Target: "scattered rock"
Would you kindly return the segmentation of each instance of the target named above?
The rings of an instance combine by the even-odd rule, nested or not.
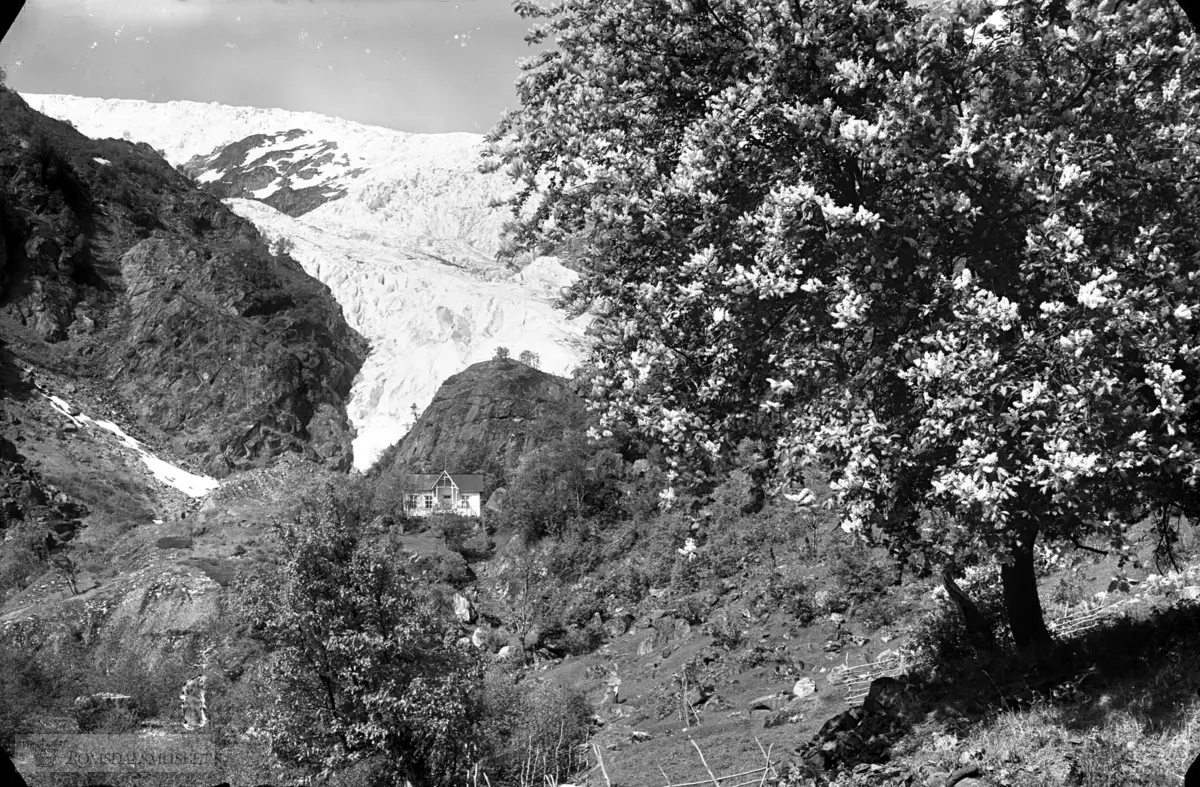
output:
[[[626,612],[613,614],[604,625],[605,632],[612,638],[616,638],[622,636],[628,632],[634,620],[633,615]]]
[[[469,599],[459,593],[455,593],[452,599],[454,616],[463,624],[469,624],[473,622],[475,618],[475,613],[472,605]]]
[[[803,698],[815,694],[817,690],[815,682],[812,678],[805,677],[798,680],[793,686],[792,693],[796,698]]]

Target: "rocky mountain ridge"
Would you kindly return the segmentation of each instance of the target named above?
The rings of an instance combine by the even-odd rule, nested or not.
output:
[[[118,422],[168,446],[173,454],[193,460],[207,473],[219,476],[290,451],[348,468],[353,430],[345,416],[345,402],[368,347],[348,325],[326,287],[310,278],[292,258],[271,254],[260,232],[174,170],[147,146],[117,140],[97,141],[34,111],[15,92],[0,92],[0,230],[0,318],[10,350],[22,363],[90,383],[120,411]]]

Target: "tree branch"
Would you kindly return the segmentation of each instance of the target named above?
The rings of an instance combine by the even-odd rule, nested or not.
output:
[[[1108,551],[1095,548],[1080,543],[1077,538],[1073,537],[1071,539],[1072,544],[1077,548],[1097,554],[1106,556],[1110,553]]]

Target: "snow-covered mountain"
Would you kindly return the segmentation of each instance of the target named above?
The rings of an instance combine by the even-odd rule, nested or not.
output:
[[[412,423],[412,407],[425,408],[441,381],[471,364],[491,357],[498,346],[506,346],[514,357],[524,349],[539,354],[542,370],[565,375],[576,363],[584,344],[585,319],[569,320],[550,303],[575,275],[552,258],[539,258],[517,272],[494,261],[504,212],[489,205],[509,187],[501,176],[478,173],[482,137],[472,134],[410,134],[314,114],[178,101],[168,103],[25,94],[33,109],[70,122],[86,136],[123,138],[148,143],[255,224],[279,251],[288,251],[308,272],[330,287],[351,326],[368,338],[373,349],[355,385],[348,411],[358,433],[354,446],[356,467],[365,468]]]

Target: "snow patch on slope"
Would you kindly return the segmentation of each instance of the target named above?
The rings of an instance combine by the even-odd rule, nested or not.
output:
[[[145,449],[140,442],[126,434],[118,425],[109,421],[93,419],[79,412],[59,396],[43,394],[51,403],[54,408],[78,426],[85,427],[91,425],[113,433],[123,445],[134,451],[156,479],[165,484],[173,487],[194,498],[202,498],[218,487],[219,481],[210,477],[191,473],[159,458]]]

